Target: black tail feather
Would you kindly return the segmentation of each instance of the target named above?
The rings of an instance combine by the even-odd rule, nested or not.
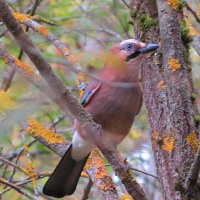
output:
[[[80,176],[88,157],[87,156],[84,160],[78,161],[78,162],[72,159],[71,154],[72,148],[72,144],[71,144],[64,155],[59,163],[46,183],[43,189],[43,193],[46,195],[55,197],[60,198],[66,195],[71,195],[75,190]]]

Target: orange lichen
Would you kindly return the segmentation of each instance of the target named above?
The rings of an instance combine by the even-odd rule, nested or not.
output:
[[[86,164],[84,168],[84,171],[87,171],[90,167],[91,169],[91,166],[95,164],[96,166],[97,164],[98,168],[104,167],[104,162],[101,157],[99,152],[98,149],[94,149],[91,153]]]
[[[16,65],[16,67],[24,72],[29,75],[33,75],[34,73],[34,71],[31,67],[24,63],[19,60],[18,58],[14,57],[13,57],[15,65]]]
[[[168,5],[170,5],[173,9],[177,11],[178,9],[179,11],[180,4],[180,0],[168,0]]]
[[[120,196],[120,200],[133,200],[133,198],[128,194],[124,194]]]
[[[4,56],[5,57],[1,56],[1,58],[5,64],[8,64],[8,58]]]
[[[157,65],[159,64],[159,60],[155,57],[153,59],[153,63]]]
[[[67,58],[70,62],[74,64],[78,63],[78,59],[73,55],[70,54]]]
[[[63,52],[65,56],[69,56],[70,53],[68,48],[64,47],[62,50],[62,52]]]
[[[29,151],[29,146],[26,144],[24,144],[24,150],[27,154]]]
[[[64,138],[56,134],[51,130],[49,130],[41,124],[36,120],[35,119],[32,119],[28,120],[28,126],[30,126],[26,129],[27,133],[32,134],[32,135],[37,137],[38,136],[39,136],[46,140],[49,144],[60,143],[64,142]]]
[[[166,152],[170,152],[168,153],[172,152],[173,148],[174,150],[174,138],[172,137],[167,137],[165,138],[164,138],[162,147],[164,151],[165,150]]]
[[[192,149],[196,152],[198,148],[199,142],[196,134],[194,133],[196,132],[192,132],[187,136],[186,140],[187,144],[192,147]]]
[[[41,35],[45,36],[45,37],[49,35],[50,32],[48,28],[44,26],[39,26],[37,29],[37,30]]]
[[[13,62],[12,63],[14,62],[16,68],[21,70],[27,74],[29,75],[33,75],[34,74],[34,70],[29,66],[26,64],[22,62],[17,58],[16,57],[11,55],[11,54],[8,53],[4,56],[0,56],[1,60],[2,59],[5,64],[9,64],[9,62]]]
[[[82,171],[81,173],[81,177],[88,178],[89,178],[88,174],[86,172]]]
[[[35,168],[33,166],[32,162],[29,161],[27,164],[27,166],[25,168],[21,167],[20,168],[22,171],[32,179],[33,187],[36,188],[36,176],[37,176],[35,172]]]
[[[198,31],[194,28],[190,21],[189,17],[186,15],[185,16],[185,20],[186,24],[189,29],[189,36],[194,37],[192,36],[199,35]]]
[[[86,76],[82,73],[78,73],[77,78],[77,84],[80,90],[79,93],[79,99],[82,99],[83,95],[84,95],[87,84],[88,81]]]
[[[16,108],[16,104],[10,97],[7,93],[2,90],[0,90],[0,112],[8,110],[11,110]]]
[[[27,21],[30,21],[31,20],[31,16],[27,14],[15,13],[13,13],[14,16],[18,22],[23,23]]]
[[[180,62],[179,61],[179,60],[172,58],[168,61],[168,65],[169,64],[171,70],[174,72],[180,68],[181,66]]]
[[[163,82],[165,81],[160,81],[158,84],[158,88],[161,89],[166,89],[167,87],[167,85]]]
[[[94,182],[98,182],[101,183],[97,185],[98,189],[104,191],[115,190],[115,188],[113,184],[112,185],[112,181],[109,176],[104,166],[105,164],[101,157],[100,153],[99,153],[98,149],[94,149],[91,153],[87,162],[84,168],[85,171],[92,169],[93,169],[94,177],[97,180]]]

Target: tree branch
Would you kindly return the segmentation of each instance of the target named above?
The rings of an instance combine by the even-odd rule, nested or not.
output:
[[[3,83],[4,83],[2,87],[4,91],[7,91],[9,89],[15,74],[16,70],[15,68],[12,68],[10,72],[9,70],[8,76],[7,74],[5,79],[4,77]],[[41,2],[42,1],[36,0],[35,1],[33,7],[31,11],[31,14],[29,15],[33,16],[35,13],[37,8]],[[18,56],[18,59],[21,60],[23,55],[23,50],[21,49],[20,48],[20,52]],[[29,27],[27,25],[26,30],[27,33],[29,31]]]
[[[0,16],[10,32],[11,32],[17,42],[25,52],[37,68],[43,77],[51,88],[54,93],[60,100],[61,106],[65,112],[70,111],[76,118],[76,119],[80,121],[85,129],[103,153],[108,160],[112,167],[113,167],[128,191],[132,196],[134,198],[138,200],[145,200],[147,199],[146,195],[143,190],[130,173],[127,168],[119,158],[117,154],[103,145],[99,143],[98,134],[101,130],[100,126],[94,123],[91,116],[86,112],[76,99],[72,96],[70,92],[63,84],[61,80],[57,77],[53,71],[50,66],[42,56],[39,50],[35,46],[29,38],[23,31],[19,23],[17,23],[11,12],[8,7],[4,0],[0,0]]]
[[[194,190],[197,184],[199,178],[200,168],[200,147],[199,145],[198,150],[195,156],[194,162],[193,162],[186,178],[185,183],[185,187],[187,191],[190,191],[191,189]]]
[[[0,183],[4,184],[10,187],[15,190],[19,193],[28,198],[32,200],[37,200],[39,199],[25,191],[21,188],[16,185],[9,182],[3,178],[0,178]]]
[[[195,35],[193,36],[192,37],[192,43],[191,43],[193,48],[194,48],[199,55],[200,55],[200,35]]]
[[[186,8],[187,8],[189,12],[190,10],[190,12],[194,17],[198,23],[200,23],[200,19],[197,14],[186,1],[184,3]]]
[[[84,188],[84,193],[81,199],[82,200],[87,200],[91,189],[93,185],[93,183],[91,179],[89,177],[88,183],[85,189]]]

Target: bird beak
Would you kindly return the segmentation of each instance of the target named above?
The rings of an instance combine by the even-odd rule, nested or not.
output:
[[[147,46],[139,49],[140,50],[136,50],[139,51],[141,53],[148,53],[154,51],[159,48],[159,45],[157,44],[147,44]]]
[[[141,43],[143,47],[142,47],[138,49],[134,52],[128,56],[127,55],[126,62],[128,62],[132,59],[138,56],[138,55],[148,53],[154,51],[159,48],[159,45],[157,44],[148,44],[146,45],[145,43]]]

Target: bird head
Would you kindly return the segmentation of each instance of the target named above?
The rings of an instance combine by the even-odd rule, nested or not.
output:
[[[134,65],[138,67],[140,66],[144,59],[148,56],[150,52],[155,51],[159,46],[158,44],[144,43],[134,39],[127,39],[117,44],[112,48],[107,56],[106,61],[106,63],[110,66],[118,68],[122,68],[121,69],[126,66]]]
[[[104,68],[101,74],[103,78],[111,80],[118,80],[130,77],[131,80],[135,80],[139,79],[140,69],[140,67],[144,60],[148,56],[150,52],[154,51],[160,46],[157,44],[148,44],[138,41],[134,39],[127,39],[115,45],[108,53],[106,57],[105,64]]]
[[[124,60],[125,62],[129,62],[138,57],[147,57],[144,55],[146,55],[151,52],[156,50],[159,46],[158,44],[148,44],[138,41],[134,39],[127,39],[129,40],[125,40],[118,44],[113,47],[111,51],[112,51],[117,54],[117,56]]]

